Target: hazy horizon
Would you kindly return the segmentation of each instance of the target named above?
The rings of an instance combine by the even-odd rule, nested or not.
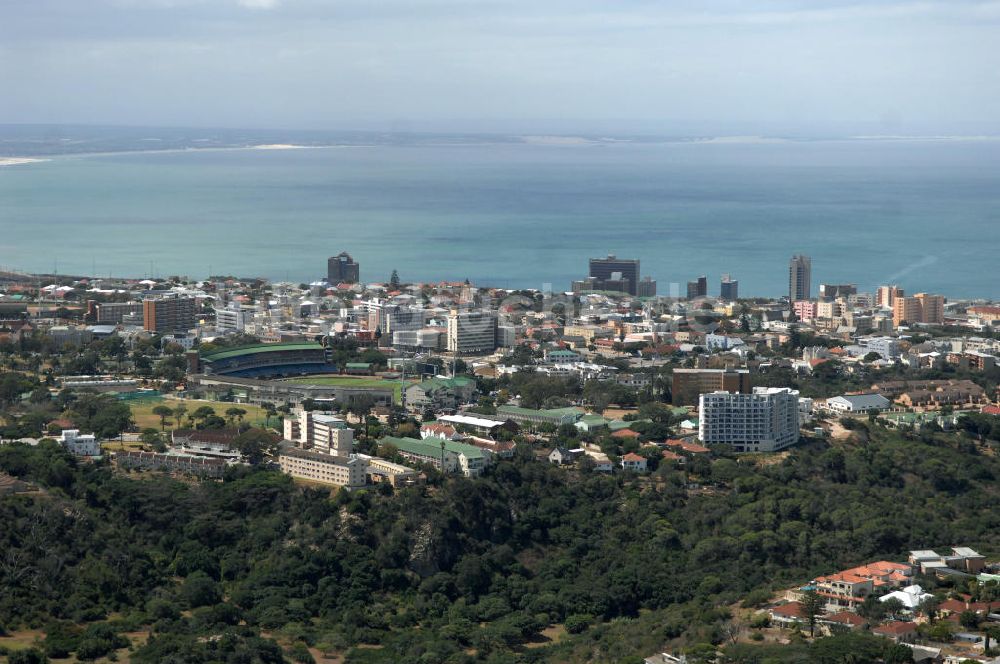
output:
[[[315,0],[41,0],[30,3],[0,0],[0,71],[7,93],[0,124],[32,124],[340,131],[510,133],[600,133],[658,135],[975,135],[1000,133],[1000,88],[986,84],[1000,68],[1000,1],[867,2],[772,0],[748,5],[733,1],[618,2],[501,0],[479,3],[438,0],[328,3]]]

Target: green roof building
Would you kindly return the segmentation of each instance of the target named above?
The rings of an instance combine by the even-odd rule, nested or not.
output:
[[[393,445],[405,459],[418,463],[428,463],[445,472],[459,472],[468,477],[478,477],[489,463],[490,459],[484,451],[474,446],[431,436],[423,439],[388,437],[381,439],[380,443]]]
[[[504,418],[510,419],[520,424],[531,426],[543,424],[550,424],[558,427],[564,424],[574,424],[583,417],[584,411],[575,407],[539,410],[504,405],[497,408],[497,414]]]

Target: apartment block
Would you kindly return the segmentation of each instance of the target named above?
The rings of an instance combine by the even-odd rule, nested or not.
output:
[[[799,438],[799,415],[798,392],[787,388],[756,388],[752,394],[735,394],[723,391],[701,395],[699,402],[699,436],[703,444],[729,444],[736,452],[770,452],[780,450],[797,442]]]
[[[945,298],[940,295],[933,295],[925,293],[919,293],[911,297],[897,297],[893,303],[893,322],[895,326],[918,323],[939,325],[944,323],[944,308]]]
[[[186,332],[196,326],[196,313],[197,303],[196,298],[176,296],[152,298],[143,300],[143,326],[146,331],[158,333],[179,332]]]

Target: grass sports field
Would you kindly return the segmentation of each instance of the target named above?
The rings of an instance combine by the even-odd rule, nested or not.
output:
[[[218,416],[225,418],[225,411],[229,408],[235,407],[246,411],[243,421],[254,426],[265,426],[265,411],[257,405],[202,400],[156,399],[137,401],[129,404],[132,410],[132,415],[138,429],[151,428],[160,429],[160,418],[151,411],[161,404],[173,409],[182,404],[187,408],[182,426],[188,426],[187,415],[191,414],[200,407],[207,406],[213,408]],[[166,422],[167,429],[177,428],[173,417],[167,417]],[[278,425],[277,417],[272,417],[270,423],[272,427]]]
[[[375,377],[365,376],[323,375],[312,376],[289,379],[289,382],[305,384],[343,386],[392,388],[394,395],[394,399],[397,404],[401,402],[402,387],[399,380],[387,380]],[[408,380],[407,383],[417,382],[414,380]]]

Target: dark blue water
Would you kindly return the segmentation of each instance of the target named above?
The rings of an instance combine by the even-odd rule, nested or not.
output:
[[[782,294],[787,288],[787,260],[793,252],[812,255],[814,292],[820,282],[854,282],[867,291],[881,283],[898,282],[910,292],[925,290],[955,296],[1000,298],[1000,280],[996,275],[1000,245],[1000,142],[836,142],[748,144],[386,146],[274,151],[252,150],[130,154],[57,158],[48,162],[0,168],[0,265],[30,270],[122,275],[231,274],[308,281],[324,275],[326,257],[346,249],[361,263],[365,281],[385,280],[395,268],[404,280],[470,279],[479,284],[563,289],[587,272],[587,257],[613,253],[642,260],[642,273],[656,278],[665,294],[669,284],[709,274],[710,294],[717,293],[719,273],[732,272],[744,296]]]

